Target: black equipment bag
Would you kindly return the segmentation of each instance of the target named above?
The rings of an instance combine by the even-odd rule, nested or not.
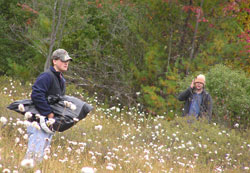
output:
[[[77,98],[72,96],[65,95],[63,96],[48,96],[47,100],[49,104],[52,109],[55,116],[54,115],[55,122],[53,125],[53,129],[56,131],[62,132],[70,128],[76,124],[79,121],[86,117],[89,112],[93,109],[93,107],[85,102]],[[9,109],[15,111],[24,115],[26,112],[30,112],[33,116],[32,115],[32,120],[37,121],[35,115],[39,113],[35,107],[35,106],[32,101],[33,100],[25,99],[23,100],[19,100],[12,103],[7,107]],[[65,105],[65,101],[70,102],[75,105],[74,109],[69,108]],[[21,104],[25,105],[24,106],[24,110],[23,112],[19,110],[18,106]]]

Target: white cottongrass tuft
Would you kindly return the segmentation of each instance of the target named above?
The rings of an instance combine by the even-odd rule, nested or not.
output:
[[[25,110],[24,105],[23,104],[19,104],[18,107],[19,111],[24,112]]]
[[[44,160],[48,160],[49,158],[49,156],[48,155],[44,155],[43,159],[44,157]]]
[[[23,125],[25,123],[22,121],[18,120],[17,123],[17,125]]]
[[[244,167],[244,170],[249,170],[250,168],[248,167]]]
[[[70,107],[71,106],[71,102],[67,101],[64,101],[64,105],[67,107]]]
[[[31,112],[26,112],[24,116],[25,116],[25,119],[28,119],[32,117],[32,116]]]
[[[76,105],[68,101],[64,101],[64,105],[74,111],[74,109],[75,111],[77,107],[76,106]]]
[[[38,120],[39,119],[41,115],[40,114],[36,114],[35,116]]]
[[[11,173],[11,171],[10,170],[6,168],[6,169],[3,170],[2,173]]]
[[[107,166],[111,166],[112,168],[116,168],[116,165],[112,163],[108,163]]]
[[[22,159],[21,165],[22,167],[27,168],[33,168],[34,166],[34,160],[32,159],[24,159],[23,161]]]
[[[51,152],[50,148],[48,147],[47,146],[44,150],[45,155],[49,155]],[[48,140],[50,139],[46,138],[47,141],[50,141]]]
[[[95,130],[97,130],[101,131],[102,129],[102,125],[97,125],[96,127],[95,125]]]
[[[25,133],[22,128],[18,128],[17,131],[22,135]]]
[[[16,137],[15,142],[16,144],[20,142],[20,138]]]
[[[0,120],[1,123],[6,124],[7,122],[7,118],[3,117],[1,117]]]
[[[236,128],[240,127],[239,126],[239,124],[237,123],[233,126]]]
[[[74,111],[75,109],[76,111],[76,105],[72,103],[71,102],[70,109]]]
[[[31,123],[31,126],[37,128],[35,129],[40,130],[41,129],[39,124],[38,123],[34,121],[34,122]]]
[[[93,173],[97,170],[94,168],[88,167],[84,167],[81,169],[81,173]]]
[[[25,134],[24,136],[23,134],[23,139],[27,140],[29,136],[27,135],[29,134]]]
[[[115,169],[111,166],[109,164],[107,167],[106,165],[106,169],[112,171]]]
[[[31,122],[30,122],[26,120],[24,122],[23,120],[23,125],[27,127],[30,126],[31,126]]]
[[[120,112],[120,108],[116,108],[116,112]]]
[[[74,121],[77,122],[80,120],[77,118],[73,118]]]

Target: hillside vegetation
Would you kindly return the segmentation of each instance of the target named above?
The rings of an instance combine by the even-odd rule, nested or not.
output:
[[[147,117],[135,107],[119,107],[119,105],[110,107],[98,101],[98,97],[88,97],[82,90],[76,89],[74,85],[68,86],[67,94],[76,96],[93,105],[95,109],[83,120],[67,131],[62,133],[56,133],[53,138],[51,148],[45,157],[43,163],[30,168],[25,168],[20,165],[27,148],[27,141],[26,128],[23,124],[24,118],[22,115],[6,109],[6,106],[15,100],[29,98],[31,87],[29,83],[23,85],[19,82],[3,76],[0,81],[0,106],[1,120],[0,124],[1,128],[0,135],[0,172],[81,172],[82,168],[86,167],[90,167],[99,172],[129,172],[133,173],[156,172],[241,172],[249,172],[250,158],[250,129],[240,130],[241,124],[237,124],[232,128],[227,128],[214,122],[210,124],[206,120],[195,121],[188,123],[187,119],[176,116],[174,120],[170,121],[164,116],[151,117],[148,113]],[[6,117],[7,123],[3,122]]]
[[[135,106],[140,102],[140,110],[151,114],[168,116],[169,120],[174,118],[171,112],[180,110],[180,105],[176,98],[179,88],[179,82],[186,77],[194,77],[197,72],[207,74],[216,64],[221,64],[233,70],[242,70],[249,79],[250,71],[250,17],[250,1],[246,0],[59,0],[55,1],[47,0],[0,0],[0,52],[0,75],[7,75],[19,80],[23,83],[30,81],[47,68],[52,51],[58,48],[63,48],[67,50],[74,60],[70,65],[67,81],[85,89],[92,96],[97,95],[99,100],[110,105]],[[244,106],[236,108],[241,99],[244,104],[249,101],[249,89],[248,92],[242,91],[237,99],[229,97],[225,101],[230,108],[218,108],[217,116],[224,117],[227,110],[227,119],[235,121],[239,115],[240,109],[243,107],[245,117],[249,117],[249,108]],[[216,86],[212,83],[210,88],[216,90]],[[218,79],[224,79],[223,75],[217,75]],[[217,100],[216,105],[220,105],[221,100]],[[246,93],[246,99],[242,97]],[[213,99],[218,96],[212,95]],[[219,81],[214,81],[217,85]]]
[[[246,0],[55,0],[0,0],[0,132],[0,171],[6,173],[13,172],[81,172],[82,168],[89,167],[97,172],[129,172],[133,173],[160,172],[249,172],[250,166],[250,28],[250,1]],[[12,101],[30,98],[31,87],[38,75],[49,67],[52,52],[58,48],[62,48],[68,51],[73,60],[69,65],[69,69],[65,74],[67,85],[67,94],[77,97],[93,105],[94,109],[87,117],[65,132],[55,134],[51,148],[47,153],[42,164],[30,165],[28,169],[21,165],[27,146],[26,122],[21,114],[5,109]],[[210,124],[205,120],[190,120],[181,117],[183,103],[177,100],[178,93],[190,86],[191,81],[199,74],[204,74],[206,78],[205,90],[211,94],[213,102],[213,115]]]

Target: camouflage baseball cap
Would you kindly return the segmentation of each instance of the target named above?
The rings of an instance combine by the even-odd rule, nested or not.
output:
[[[63,49],[59,49],[55,50],[52,54],[52,59],[56,59],[54,60],[60,59],[62,61],[70,61],[68,60],[72,61],[72,58],[69,56],[67,51]]]

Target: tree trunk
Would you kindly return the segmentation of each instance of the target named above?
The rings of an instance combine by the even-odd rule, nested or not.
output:
[[[189,72],[189,69],[193,58],[195,46],[195,44],[198,28],[200,17],[201,13],[202,12],[198,13],[197,17],[196,22],[194,33],[192,41],[192,43],[189,59],[189,63],[186,70],[186,74],[190,73]],[[202,11],[202,5],[203,7],[204,0],[201,0],[200,8]]]
[[[183,52],[182,51],[185,43],[185,39],[188,32],[187,31],[188,25],[191,15],[191,11],[188,11],[188,15],[185,20],[184,24],[181,38],[179,44],[178,49],[179,47],[179,53],[180,51],[182,55]],[[192,6],[193,2],[192,0],[189,1],[189,6]]]
[[[56,15],[57,11],[57,0],[56,0],[54,4],[52,20],[52,30],[50,38],[50,43],[48,52],[45,65],[44,66],[44,71],[46,71],[49,67],[51,62],[51,58],[52,52],[54,47],[58,32],[60,32],[60,35],[59,42],[61,39],[64,27],[66,23],[67,14],[68,8],[70,3],[68,3],[65,11],[65,17],[64,15],[63,25],[62,22],[62,9],[64,5],[64,0],[61,0],[60,2],[60,6],[58,11],[58,15]],[[59,28],[60,26],[60,30]]]

